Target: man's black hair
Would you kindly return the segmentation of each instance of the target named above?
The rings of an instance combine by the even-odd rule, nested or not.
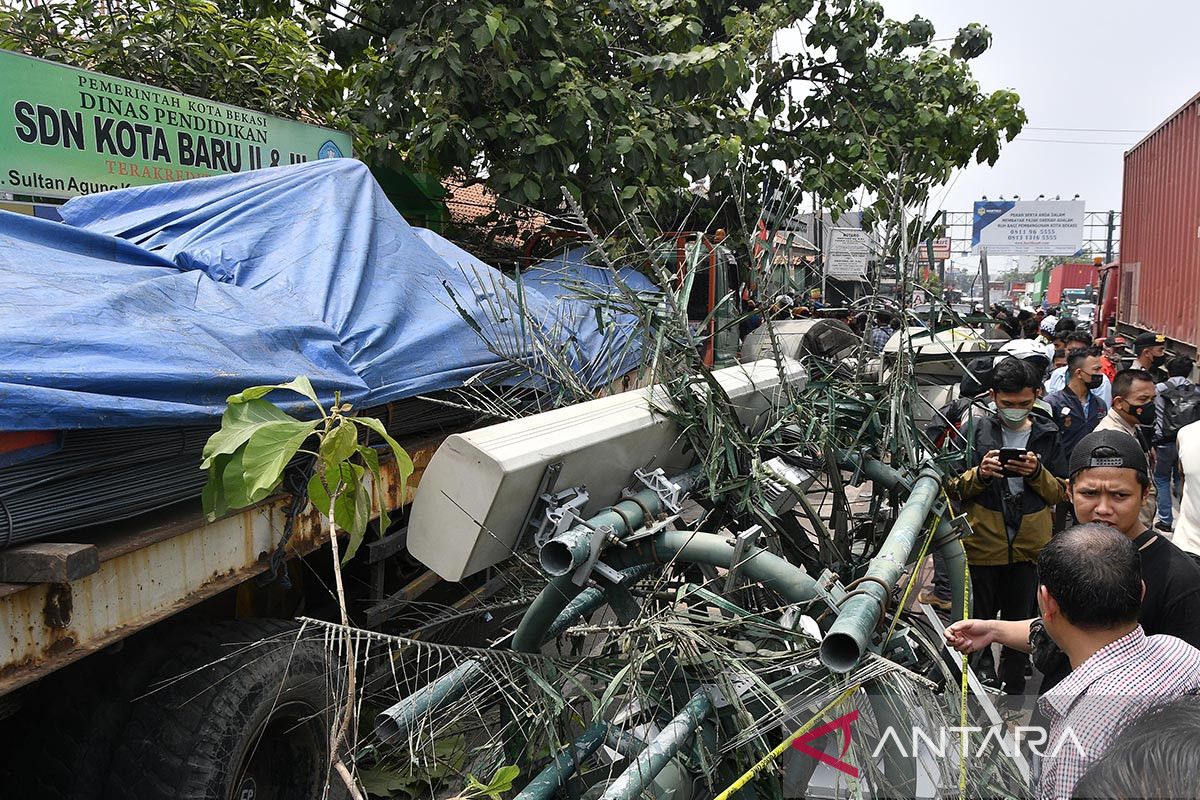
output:
[[[1058,359],[1067,357],[1067,351],[1062,348],[1057,348],[1054,352],[1053,360],[1058,360]]]
[[[967,363],[967,369],[960,382],[960,397],[975,397],[990,389],[992,378],[994,362],[992,357],[974,359]]]
[[[1152,375],[1147,371],[1140,369],[1126,369],[1117,372],[1112,382],[1112,396],[1125,398],[1131,393],[1132,387],[1135,381],[1146,381],[1152,383],[1156,383]]]
[[[1026,389],[1036,389],[1040,384],[1040,377],[1035,367],[1023,360],[1010,356],[1000,361],[993,369],[991,387],[992,391],[1007,393],[1018,393]]]
[[[1084,367],[1087,360],[1092,355],[1089,349],[1078,348],[1068,351],[1066,364],[1068,381],[1072,378],[1075,371]]]
[[[1190,377],[1194,364],[1193,360],[1187,356],[1179,355],[1171,358],[1167,361],[1165,366],[1168,377]]]
[[[902,317],[898,315],[893,315],[890,319],[890,327],[894,330],[899,330],[904,327],[904,322]]]
[[[1011,337],[1016,338],[1019,333],[1021,333],[1020,324],[1014,319],[1010,317],[1004,317],[999,320],[998,325]]]
[[[1073,626],[1086,630],[1107,630],[1139,620],[1142,602],[1142,583],[1140,554],[1130,539],[1113,527],[1098,522],[1074,526],[1053,537],[1039,555],[1037,565],[1038,581],[1055,600],[1067,621]]]
[[[1074,319],[1068,317],[1064,317],[1057,320],[1055,327],[1055,334],[1069,334],[1075,331],[1076,327],[1076,323]]]
[[[1076,786],[1072,796],[1076,798],[1200,798],[1200,696],[1192,694],[1176,698],[1158,705],[1126,724],[1097,761],[1092,764]]]
[[[1037,320],[1032,318],[1025,321],[1022,325],[1023,338],[1036,339],[1039,333],[1039,328]]]
[[[1089,348],[1093,346],[1093,338],[1086,332],[1077,330],[1073,332],[1068,336],[1067,341],[1068,344],[1075,343],[1080,343],[1084,346]]]

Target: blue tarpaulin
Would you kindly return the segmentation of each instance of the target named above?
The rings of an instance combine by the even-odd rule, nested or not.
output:
[[[223,411],[226,396],[248,386],[307,375],[325,399],[336,389],[359,408],[452,387],[503,361],[483,341],[504,343],[501,352],[512,359],[526,345],[513,323],[511,298],[520,294],[510,279],[430,232],[411,227],[389,203],[363,164],[350,159],[333,160],[80,197],[61,207],[66,225],[0,212],[0,395],[0,430],[161,425],[213,420]],[[558,332],[563,304],[574,304],[570,330],[583,347],[592,385],[637,364],[626,338],[637,334],[630,326],[617,327],[615,340],[602,342],[586,326],[586,302],[568,299],[560,270],[535,268],[521,296],[528,323]]]
[[[93,428],[198,422],[219,416],[227,396],[251,385],[277,382],[284,377],[305,374],[328,395],[336,388],[361,399],[367,388],[342,357],[333,331],[318,319],[259,301],[253,290],[212,282],[202,272],[178,270],[168,259],[115,238],[24,215],[0,212],[0,415],[0,430]]]
[[[643,357],[643,338],[638,318],[619,309],[630,307],[620,296],[628,292],[641,295],[659,290],[648,278],[630,267],[611,269],[591,265],[586,261],[592,248],[579,246],[557,257],[545,260],[524,272],[521,277],[525,287],[543,295],[549,300],[552,311],[551,318],[564,333],[573,368],[591,386],[602,386],[638,367]]]

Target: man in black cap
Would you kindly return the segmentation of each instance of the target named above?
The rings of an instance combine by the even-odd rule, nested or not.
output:
[[[1145,589],[1139,621],[1147,634],[1169,634],[1200,648],[1200,566],[1177,546],[1139,521],[1141,507],[1149,492],[1150,478],[1146,456],[1134,438],[1117,431],[1094,431],[1078,443],[1070,460],[1069,494],[1079,523],[1106,523],[1121,531],[1139,550]],[[1009,648],[1035,654],[1034,663],[1045,675],[1041,689],[1045,691],[1069,673],[1069,663],[1045,636],[1038,618],[1015,622],[990,619],[970,619],[952,624],[946,631],[947,641],[961,652],[977,652],[997,642]]]
[[[1134,341],[1134,348],[1135,358],[1131,368],[1145,370],[1151,374],[1156,383],[1166,381],[1167,375],[1163,369],[1166,359],[1165,349],[1166,337],[1161,334],[1150,332],[1144,332],[1136,337]]]

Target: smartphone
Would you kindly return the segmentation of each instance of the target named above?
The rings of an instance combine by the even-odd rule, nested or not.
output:
[[[999,457],[1003,470],[1003,474],[1007,477],[1016,477],[1016,474],[1007,469],[1006,464],[1010,461],[1019,460],[1023,459],[1027,451],[1025,448],[1001,448]]]

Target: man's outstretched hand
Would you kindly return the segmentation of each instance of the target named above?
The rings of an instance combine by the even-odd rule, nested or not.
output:
[[[957,651],[961,653],[974,653],[982,650],[997,640],[991,621],[979,619],[968,619],[953,623],[945,629],[944,635],[948,644]]]

